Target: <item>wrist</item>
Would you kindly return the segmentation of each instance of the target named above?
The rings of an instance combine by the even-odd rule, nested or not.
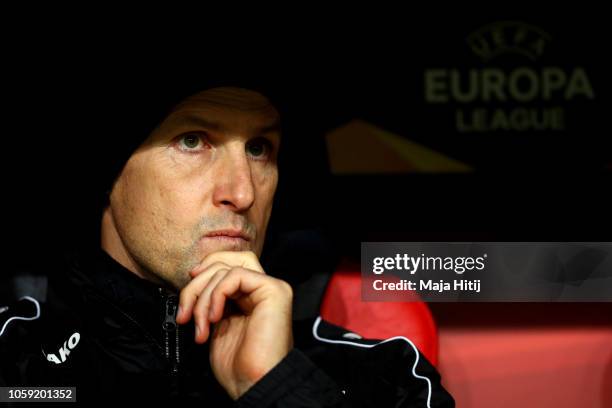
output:
[[[279,355],[276,359],[264,367],[256,368],[251,368],[247,374],[242,378],[237,380],[234,387],[234,390],[227,393],[235,400],[239,398],[251,388],[255,384],[258,382],[277,366],[289,353],[292,349],[287,349],[284,353]]]

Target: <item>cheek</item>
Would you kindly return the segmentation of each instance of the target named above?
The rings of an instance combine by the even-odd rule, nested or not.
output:
[[[255,201],[258,202],[260,208],[271,208],[278,181],[278,173],[275,167],[262,172],[255,178],[256,192],[257,196]]]
[[[203,182],[203,178],[182,174],[165,174],[158,174],[154,183],[151,188],[154,192],[154,198],[158,205],[161,217],[168,228],[176,229],[192,228],[194,223],[197,223],[201,210],[207,187]]]
[[[272,209],[273,201],[278,181],[278,174],[276,170],[263,173],[255,179],[256,189],[256,197],[255,204],[253,208],[254,212],[252,215],[253,219],[258,225],[259,229],[263,228],[267,225]]]
[[[198,187],[168,172],[147,167],[135,169],[126,173],[122,185],[122,195],[126,211],[125,217],[129,217],[128,222],[137,228],[151,232],[162,239],[167,236],[177,240],[180,231],[192,226],[193,220],[197,218],[197,210],[199,202],[196,196]]]
[[[155,201],[148,183],[146,172],[139,167],[140,162],[132,161],[127,164],[122,173],[113,193],[115,205],[114,206],[119,212],[124,213],[123,218],[128,218],[132,220],[131,224],[139,224],[142,222],[143,214],[151,214]]]

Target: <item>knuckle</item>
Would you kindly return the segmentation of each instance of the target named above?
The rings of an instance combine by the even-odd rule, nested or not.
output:
[[[229,272],[232,276],[237,275],[243,274],[245,272],[245,268],[244,268],[240,266],[235,266],[230,268]]]
[[[209,269],[209,275],[211,278],[215,276],[217,274],[228,268],[228,265],[222,262],[215,262]]]
[[[293,296],[293,289],[290,284],[283,280],[275,278],[274,280],[277,287],[280,291],[289,296]]]
[[[285,281],[284,280],[280,280],[281,284],[281,286],[286,293],[291,296],[293,296],[293,289],[291,285]]]

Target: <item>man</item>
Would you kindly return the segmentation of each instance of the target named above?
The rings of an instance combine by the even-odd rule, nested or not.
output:
[[[278,180],[277,159],[281,141],[279,111],[264,95],[241,87],[208,88],[185,98],[175,106],[128,158],[113,184],[101,221],[100,249],[76,256],[60,273],[50,275],[45,303],[26,292],[20,301],[4,309],[0,321],[2,348],[2,385],[75,386],[78,402],[94,402],[100,400],[174,401],[202,406],[373,406],[453,406],[452,397],[442,388],[438,374],[408,339],[380,342],[361,339],[316,317],[292,320],[293,290],[284,280],[268,275],[259,263]]]

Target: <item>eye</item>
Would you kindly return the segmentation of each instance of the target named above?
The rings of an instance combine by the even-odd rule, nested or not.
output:
[[[203,140],[203,136],[197,133],[187,133],[179,137],[178,142],[178,149],[189,152],[197,152],[202,150],[205,146],[205,141]]]
[[[272,150],[272,145],[270,141],[262,137],[251,140],[247,143],[245,149],[248,155],[257,160],[263,160],[267,159],[270,155]]]

